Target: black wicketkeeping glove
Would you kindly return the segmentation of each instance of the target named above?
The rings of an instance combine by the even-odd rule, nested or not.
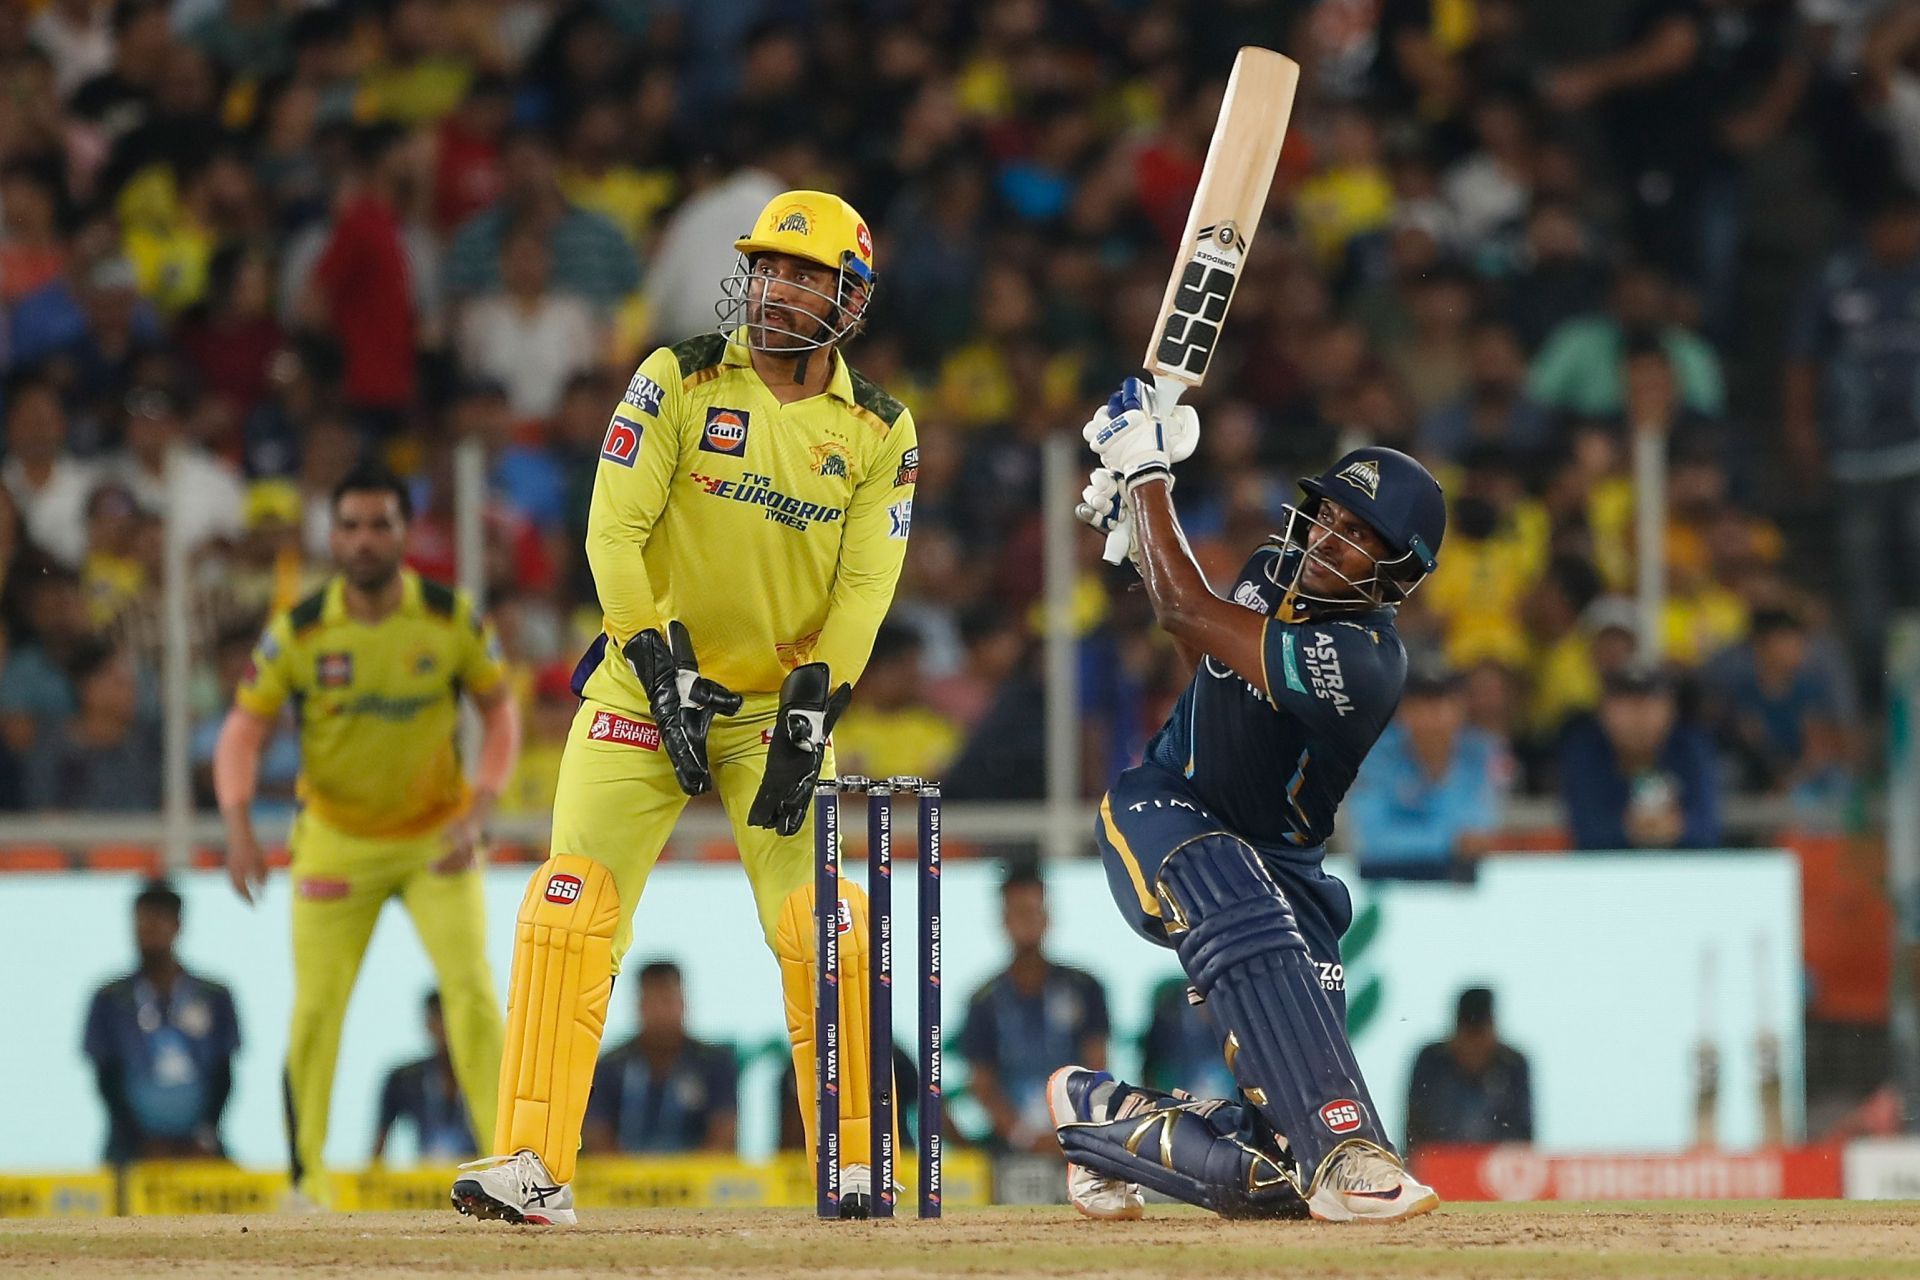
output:
[[[707,757],[707,733],[715,715],[733,716],[742,706],[742,696],[701,675],[686,627],[678,621],[669,621],[666,637],[653,628],[637,634],[622,649],[647,691],[652,714],[681,789],[690,796],[705,793],[713,787]]]
[[[802,828],[823,763],[829,734],[852,698],[851,686],[844,683],[830,694],[830,675],[826,663],[816,662],[796,667],[782,683],[777,720],[772,730],[765,774],[750,810],[749,825],[774,829],[782,836],[792,836]]]

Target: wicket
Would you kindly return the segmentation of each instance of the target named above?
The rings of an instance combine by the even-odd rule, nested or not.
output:
[[[842,793],[866,796],[868,817],[870,1080],[872,1130],[871,1213],[876,1218],[894,1217],[896,1096],[892,1067],[893,978],[892,859],[894,795],[908,793],[919,796],[919,906],[921,969],[919,992],[919,1217],[938,1218],[941,1212],[941,1099],[940,884],[941,832],[940,786],[914,776],[878,779],[850,776],[819,781],[815,793],[815,919],[819,962],[816,995],[817,1058],[816,1209],[820,1218],[840,1217],[840,979],[839,934],[841,926],[839,797]]]

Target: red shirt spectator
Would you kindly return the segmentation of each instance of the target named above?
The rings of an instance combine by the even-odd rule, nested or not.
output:
[[[356,406],[389,409],[406,407],[414,398],[416,330],[399,219],[391,203],[377,191],[363,190],[344,198],[336,215],[333,232],[316,266],[314,281],[327,304],[333,332],[343,351],[346,398]]]

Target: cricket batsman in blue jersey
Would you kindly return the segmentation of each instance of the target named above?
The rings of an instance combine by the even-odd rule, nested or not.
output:
[[[1404,1169],[1385,1133],[1346,1035],[1344,974],[1338,942],[1353,918],[1350,892],[1321,865],[1338,805],[1399,702],[1407,660],[1395,627],[1396,606],[1434,569],[1446,525],[1441,487],[1418,461],[1390,448],[1358,448],[1301,485],[1305,499],[1289,508],[1283,531],[1253,553],[1225,598],[1213,592],[1191,554],[1171,501],[1171,463],[1191,452],[1198,426],[1190,411],[1157,416],[1150,385],[1130,378],[1084,431],[1100,462],[1079,515],[1102,532],[1130,526],[1131,554],[1158,620],[1195,672],[1141,765],[1121,773],[1101,803],[1096,834],[1117,904],[1135,932],[1178,953],[1194,1000],[1209,1009],[1239,1096],[1205,1101],[1124,1083],[1105,1072],[1065,1066],[1049,1081],[1049,1105],[1069,1167],[1069,1198],[1085,1215],[1115,1220],[1142,1216],[1142,1185],[1229,1217],[1303,1217],[1336,1222],[1398,1220],[1431,1211],[1439,1197]]]

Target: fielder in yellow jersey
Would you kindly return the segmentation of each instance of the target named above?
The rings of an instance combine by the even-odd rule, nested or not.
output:
[[[236,891],[250,903],[267,870],[250,818],[260,751],[286,702],[297,708],[301,748],[300,809],[290,838],[295,992],[287,1066],[288,1112],[296,1187],[317,1204],[329,1199],[322,1158],[343,1017],[367,943],[384,903],[397,896],[407,908],[438,976],[453,1063],[480,1143],[490,1142],[503,1033],[495,985],[485,958],[484,906],[475,854],[480,830],[512,765],[519,729],[493,634],[466,597],[400,568],[409,513],[404,486],[385,472],[366,467],[345,479],[335,495],[331,545],[342,575],[269,623],[243,678],[216,748],[214,779],[228,834],[228,866]],[[476,781],[469,787],[454,745],[462,693],[478,706],[485,729]]]
[[[822,768],[830,768],[827,739],[889,609],[907,545],[919,456],[909,411],[847,366],[837,348],[860,327],[875,283],[871,234],[847,202],[819,191],[776,196],[743,239],[720,333],[652,352],[634,375],[603,440],[586,545],[605,616],[604,632],[580,664],[574,686],[583,697],[562,762],[553,815],[552,856],[531,880],[519,915],[493,1160],[478,1162],[453,1184],[453,1203],[466,1214],[540,1224],[573,1223],[571,1181],[610,990],[647,877],[689,796],[716,788],[730,818],[767,941],[779,963],[803,1111],[811,1124],[814,1071],[811,791]],[[847,983],[843,1067],[844,1211],[868,1209],[864,983]],[[866,908],[859,888],[843,881],[852,930],[841,960],[848,974],[865,964]]]

